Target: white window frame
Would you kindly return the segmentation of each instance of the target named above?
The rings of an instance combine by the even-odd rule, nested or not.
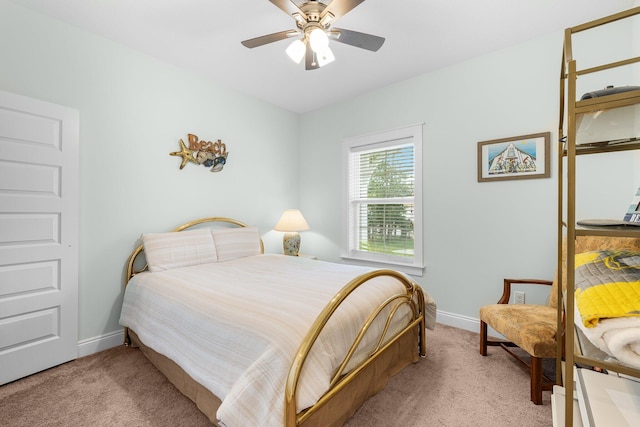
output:
[[[412,275],[422,276],[424,272],[423,239],[422,171],[423,162],[422,149],[423,125],[419,124],[343,139],[342,144],[342,222],[343,236],[341,244],[341,258],[346,262],[384,268],[393,268]],[[395,145],[400,143],[412,144],[414,148],[414,254],[413,259],[402,259],[381,254],[355,250],[357,232],[355,214],[353,208],[354,204],[350,194],[350,188],[351,170],[350,157],[352,153],[368,149]]]

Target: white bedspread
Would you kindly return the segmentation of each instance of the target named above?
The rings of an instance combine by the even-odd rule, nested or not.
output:
[[[140,273],[131,280],[126,289],[120,323],[133,329],[145,344],[176,362],[191,376],[223,400],[217,415],[227,427],[256,426],[279,426],[283,424],[285,381],[294,356],[303,338],[318,315],[335,293],[356,276],[372,269],[324,262],[304,258],[275,255],[259,255],[230,261],[197,265],[152,273]],[[311,406],[327,390],[331,374],[336,370],[372,308],[385,298],[389,286],[396,292],[404,287],[392,278],[377,278],[355,291],[357,298],[348,298],[321,334],[302,372],[298,394],[298,410]],[[425,293],[427,326],[433,328],[435,324],[435,302]],[[376,327],[369,336],[378,336],[382,327]]]
[[[640,368],[640,317],[621,317],[619,318],[613,318],[601,319],[595,327],[586,328],[581,320],[575,322],[587,338],[598,348],[612,357],[616,359],[621,363],[634,368]],[[580,319],[578,309],[576,319]]]

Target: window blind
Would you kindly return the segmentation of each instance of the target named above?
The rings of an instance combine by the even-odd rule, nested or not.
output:
[[[399,141],[382,143],[353,147],[349,156],[350,217],[352,222],[350,229],[351,250],[378,254],[388,257],[414,258],[414,238],[415,150],[413,142]]]

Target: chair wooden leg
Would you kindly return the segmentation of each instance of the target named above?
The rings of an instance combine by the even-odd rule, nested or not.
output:
[[[487,324],[483,321],[481,319],[480,324],[480,353],[483,357],[487,355]]]
[[[538,405],[542,405],[542,385],[543,381],[542,364],[543,359],[539,357],[533,357],[532,355],[530,364],[531,366],[531,400],[534,404]]]

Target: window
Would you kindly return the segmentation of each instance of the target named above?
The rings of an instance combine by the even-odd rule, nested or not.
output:
[[[347,139],[343,141],[343,154],[345,174],[344,237],[342,258],[382,266],[390,266],[412,274],[421,274],[424,266],[422,244],[422,125],[411,126]]]

